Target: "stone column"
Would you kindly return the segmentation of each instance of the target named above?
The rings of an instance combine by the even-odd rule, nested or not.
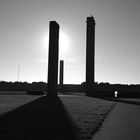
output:
[[[86,37],[87,35],[86,44],[86,95],[91,95],[94,83],[95,75],[94,77],[95,67],[94,69],[95,65],[95,22],[94,17],[87,17],[87,33]]]
[[[47,91],[47,95],[57,95],[57,89],[58,73],[58,60],[59,44],[59,23],[58,25],[56,21],[50,21],[49,34],[49,50],[48,65],[48,80]]]
[[[61,88],[63,86],[63,82],[64,72],[64,61],[62,60],[60,60],[60,69],[59,82]]]

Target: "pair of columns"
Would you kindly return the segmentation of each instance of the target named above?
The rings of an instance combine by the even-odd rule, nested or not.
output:
[[[49,36],[49,51],[48,68],[48,80],[47,91],[47,95],[57,95],[57,89],[58,71],[58,62],[59,44],[59,24],[55,21],[50,21]],[[87,34],[86,51],[86,93],[87,95],[90,94],[91,91],[94,83],[94,63],[95,43],[95,21],[93,17],[87,17]],[[63,84],[63,61],[60,61],[60,84]]]

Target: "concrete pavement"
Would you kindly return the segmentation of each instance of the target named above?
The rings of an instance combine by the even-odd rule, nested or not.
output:
[[[140,140],[140,105],[136,105],[124,103],[120,103],[118,102],[114,108],[103,123],[102,127],[99,130],[93,137],[93,140]]]

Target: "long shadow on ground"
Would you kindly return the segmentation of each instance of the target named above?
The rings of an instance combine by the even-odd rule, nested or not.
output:
[[[0,138],[3,140],[76,140],[80,139],[78,138],[75,126],[72,121],[70,117],[64,107],[63,104],[59,98],[60,97],[53,97],[45,96],[33,101],[14,110],[4,115],[0,118]]]
[[[102,97],[94,97],[97,98],[106,100],[119,102],[123,103],[136,105],[140,105],[140,101],[137,101],[131,100],[131,98],[123,98],[125,99],[121,98],[116,98]],[[133,99],[134,98],[132,98],[132,99]],[[127,99],[127,100],[126,101],[126,99]]]

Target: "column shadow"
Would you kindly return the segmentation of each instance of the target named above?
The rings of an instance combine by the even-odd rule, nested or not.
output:
[[[52,97],[48,96],[44,96],[27,104],[7,113],[0,117],[0,137],[4,140],[79,140],[79,138],[77,134],[77,130],[71,118],[67,112],[63,104],[59,98],[60,97],[54,96]]]
[[[131,98],[127,98],[127,99],[126,101],[124,97],[124,99],[122,98],[105,98],[103,99],[114,101],[123,103],[136,105],[140,105],[140,101],[137,101],[131,100]],[[134,98],[132,98],[132,99],[133,99]]]
[[[114,101],[122,103],[131,104],[136,105],[140,105],[140,101],[135,101],[130,99],[135,99],[133,98],[123,98],[125,99],[121,98],[117,98],[103,97],[93,97],[96,98],[102,99],[110,101]],[[90,95],[90,97],[91,97],[91,96]],[[136,99],[137,99],[137,98],[136,97]],[[126,101],[126,99],[127,99],[127,100]]]

